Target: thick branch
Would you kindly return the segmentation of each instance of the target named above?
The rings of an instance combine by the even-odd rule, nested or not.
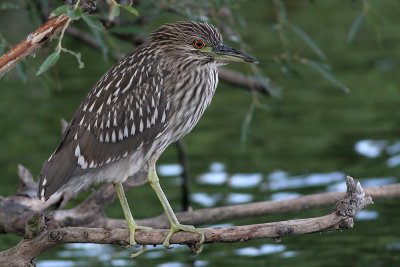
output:
[[[355,183],[353,179],[349,177],[347,179],[348,188],[346,196],[336,203],[337,210],[329,215],[320,217],[279,222],[240,226],[225,228],[203,228],[205,235],[205,243],[237,242],[241,242],[249,240],[265,238],[272,238],[279,239],[288,235],[298,235],[331,230],[352,228],[353,224],[353,218],[358,211],[372,202],[371,197],[365,195],[359,183]],[[129,238],[129,234],[128,230],[122,229],[98,228],[69,227],[50,230],[45,230],[44,219],[40,214],[36,214],[28,222],[26,239],[21,242],[16,246],[6,251],[0,253],[0,266],[29,266],[38,255],[44,251],[59,244],[80,242],[81,243],[120,244],[128,244]],[[169,230],[154,229],[150,231],[137,231],[135,238],[138,244],[151,245],[157,245],[162,244]],[[192,246],[200,241],[197,234],[182,232],[178,232],[171,238],[171,243],[176,244],[185,244]]]
[[[65,228],[60,228],[43,232],[35,238],[30,240],[24,240],[16,246],[10,249],[0,253],[0,266],[24,266],[43,252],[59,244],[74,243],[122,244],[123,245],[128,244],[129,240],[129,233],[127,229],[69,227]],[[268,238],[280,238],[287,235],[297,235],[317,232],[338,229],[345,220],[344,218],[333,213],[322,217],[273,223],[258,224],[217,229],[218,228],[201,228],[205,233],[205,243],[241,242],[255,239]],[[169,230],[153,229],[155,230],[147,231],[140,230],[136,232],[136,240],[138,244],[155,245],[162,244]],[[185,232],[177,232],[171,239],[171,244],[195,244],[199,239],[197,234]],[[12,263],[16,265],[9,265]]]

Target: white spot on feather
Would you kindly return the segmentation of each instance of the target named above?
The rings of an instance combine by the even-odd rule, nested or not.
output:
[[[85,116],[83,116],[79,124],[79,126],[83,126],[82,125],[84,121]]]
[[[98,109],[97,112],[97,114],[100,114],[102,110],[103,106],[103,102]]]
[[[107,102],[106,102],[109,106],[111,104],[112,96],[110,93],[108,100],[107,98]]]
[[[116,135],[114,130],[113,129],[111,137],[111,140],[114,144],[116,141]]]
[[[99,88],[101,89],[97,92],[96,97],[100,97],[101,91],[102,93],[102,88]]]
[[[166,118],[166,115],[164,110],[161,121],[161,123],[164,123]]]
[[[125,93],[130,87],[132,83],[134,77],[132,76],[129,81],[128,85],[123,89],[122,93]]]
[[[122,130],[120,128],[119,130],[118,139],[121,140],[123,140],[124,135]]]
[[[143,126],[144,128],[143,122],[144,121],[140,120],[140,124],[139,129],[140,132],[143,132]]]
[[[81,156],[79,143],[76,147],[75,152],[75,156],[77,157]]]
[[[78,163],[81,167],[82,169],[86,169],[87,167],[87,163],[82,155],[81,154],[78,158]]]
[[[89,110],[91,113],[93,109],[96,102],[96,99],[90,107]]]

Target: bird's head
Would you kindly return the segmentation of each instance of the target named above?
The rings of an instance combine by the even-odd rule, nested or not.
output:
[[[170,24],[166,24],[162,26],[155,32],[153,34],[150,40],[153,46],[158,49],[159,53],[166,55],[170,60],[184,60],[189,64],[193,62],[206,64],[210,63],[214,63],[217,65],[224,65],[230,62],[239,62],[258,63],[258,61],[253,57],[246,53],[228,46],[223,43],[223,40],[221,35],[217,29],[208,23],[190,22],[178,22]]]

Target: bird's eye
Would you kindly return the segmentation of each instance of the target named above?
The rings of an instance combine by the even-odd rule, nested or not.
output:
[[[201,49],[205,47],[205,44],[203,40],[197,39],[199,40],[195,40],[192,45],[193,45],[193,47],[197,49]]]

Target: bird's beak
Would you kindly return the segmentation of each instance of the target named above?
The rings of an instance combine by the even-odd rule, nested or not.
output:
[[[258,60],[246,53],[228,46],[223,44],[218,44],[220,45],[213,46],[212,51],[214,52],[216,60],[225,60],[229,61],[254,63],[258,63]]]

